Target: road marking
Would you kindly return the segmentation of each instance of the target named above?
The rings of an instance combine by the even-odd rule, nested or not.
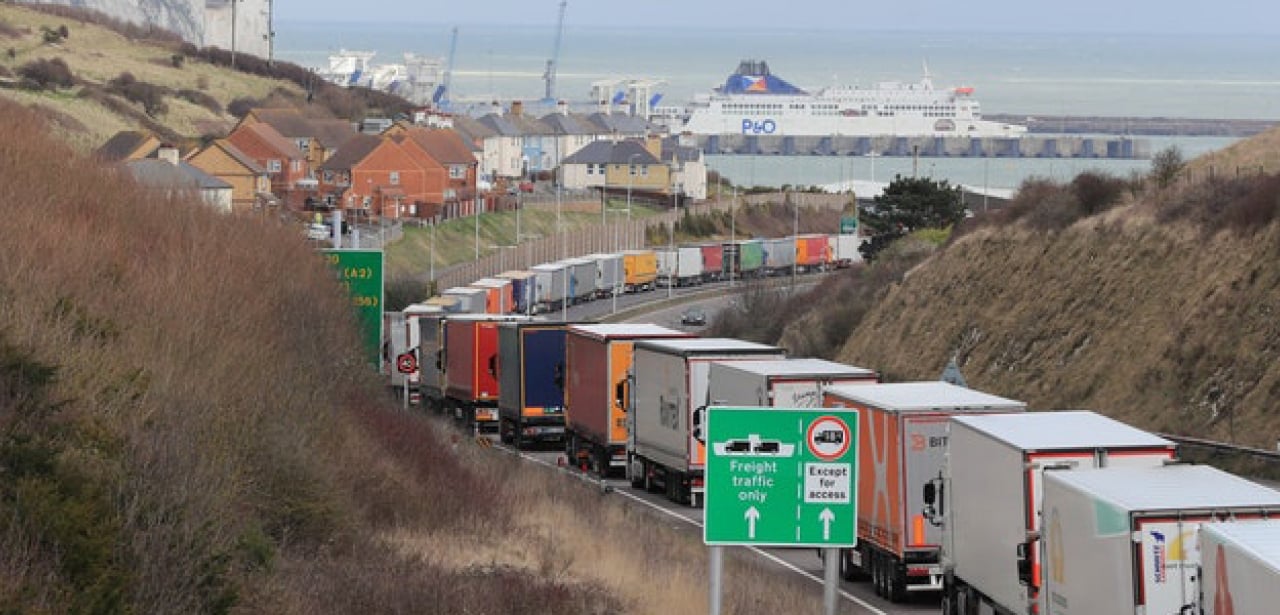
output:
[[[684,516],[618,488],[612,488],[605,480],[597,480],[577,471],[570,471],[569,467],[562,467],[526,454],[520,451],[502,445],[494,448],[507,452],[525,460],[577,477],[585,482],[610,487],[610,491],[662,513],[701,528],[703,524],[693,519]],[[768,560],[815,582],[821,586],[826,584],[824,579],[759,548],[745,545],[745,548]],[[864,600],[842,589],[837,589],[838,595],[862,607],[874,615],[888,615],[888,613],[875,607]]]

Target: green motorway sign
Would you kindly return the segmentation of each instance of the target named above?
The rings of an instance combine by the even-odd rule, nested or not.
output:
[[[857,411],[848,409],[816,409],[711,407],[707,409],[706,439],[704,543],[712,545],[799,546],[812,547],[852,547],[856,544]]]
[[[380,367],[384,297],[383,252],[379,250],[323,249],[326,261],[335,271],[340,282],[348,291],[361,328],[361,336],[370,360],[375,367]]]

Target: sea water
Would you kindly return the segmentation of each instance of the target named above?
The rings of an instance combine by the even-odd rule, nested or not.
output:
[[[849,30],[718,29],[714,24],[680,25],[662,29],[588,28],[566,24],[558,65],[555,97],[585,101],[594,81],[637,78],[660,80],[661,105],[680,105],[722,83],[742,59],[765,59],[774,74],[808,90],[834,84],[871,86],[882,81],[916,82],[927,72],[938,88],[970,86],[986,114],[1215,118],[1280,120],[1280,40],[1263,36],[1223,36],[945,32],[868,32]],[[854,179],[887,182],[896,174],[929,176],[977,187],[1013,189],[1029,176],[1064,180],[1088,169],[1124,176],[1151,168],[1146,160],[955,158],[708,156],[709,165],[742,186],[821,185]],[[524,25],[459,25],[453,72],[453,99],[465,102],[536,100],[544,97],[543,73],[554,43],[554,23]],[[402,63],[403,53],[447,57],[453,25],[388,21],[387,25],[277,22],[275,57],[318,69],[327,65],[327,56],[341,49],[378,51],[375,62]],[[1189,158],[1230,145],[1235,139],[1215,137],[1150,137],[1151,152],[1175,145]]]

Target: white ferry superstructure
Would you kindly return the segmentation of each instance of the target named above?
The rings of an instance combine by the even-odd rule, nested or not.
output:
[[[376,64],[372,61],[377,52],[342,49],[329,56],[329,67],[317,71],[317,75],[332,83],[346,87],[363,87],[390,92],[401,96],[417,104],[429,103],[441,83],[444,64],[443,59],[408,53],[404,53],[405,63]]]
[[[1026,133],[1026,126],[982,120],[979,102],[972,98],[973,87],[935,89],[927,74],[919,83],[910,84],[897,82],[881,83],[871,88],[833,86],[810,92],[798,88],[770,73],[767,62],[747,60],[714,93],[698,95],[686,111],[687,119],[673,130],[700,135],[847,136],[912,136],[1018,137]]]

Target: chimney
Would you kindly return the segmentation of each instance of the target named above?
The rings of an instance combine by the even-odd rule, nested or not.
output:
[[[491,112],[500,117],[504,115],[504,110],[499,100],[494,100],[491,104]]]
[[[562,99],[557,102],[557,111],[562,115],[568,116],[569,112],[569,107],[568,102]]]
[[[170,163],[172,165],[177,166],[180,159],[178,149],[170,144],[162,144],[158,149],[156,155],[157,159]]]
[[[521,117],[523,112],[523,105],[522,101],[513,101],[511,104],[511,110],[510,112],[513,117]]]

